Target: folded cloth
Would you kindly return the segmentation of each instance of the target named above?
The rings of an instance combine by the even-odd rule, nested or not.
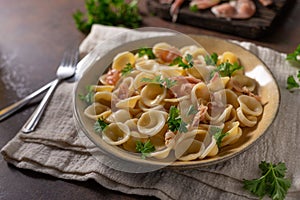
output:
[[[293,182],[288,192],[286,199],[300,199],[300,146],[300,126],[298,122],[300,110],[298,105],[300,98],[300,92],[291,93],[285,89],[286,85],[286,78],[291,74],[296,74],[297,70],[289,65],[285,60],[286,55],[267,48],[257,46],[251,43],[232,41],[247,49],[263,60],[273,73],[279,85],[281,96],[281,104],[277,118],[265,134],[255,145],[245,152],[225,162],[211,166],[193,169],[177,170],[163,169],[146,173],[129,173],[116,170],[108,167],[99,159],[95,159],[90,153],[90,149],[96,148],[90,140],[85,140],[77,133],[72,116],[72,94],[74,83],[64,82],[58,87],[36,131],[30,134],[18,133],[7,145],[2,148],[1,153],[6,161],[20,168],[29,169],[54,176],[59,178],[84,181],[88,179],[93,179],[105,187],[110,189],[132,194],[155,196],[162,199],[232,199],[257,199],[253,195],[243,189],[242,179],[253,179],[260,175],[258,164],[263,160],[274,163],[285,162],[288,169],[286,176]],[[96,46],[98,42],[108,39],[117,32],[128,30],[98,25],[94,25],[90,34],[82,44],[80,49],[85,54]]]

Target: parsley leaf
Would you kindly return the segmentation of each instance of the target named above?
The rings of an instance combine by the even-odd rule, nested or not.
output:
[[[286,88],[292,92],[293,88],[294,89],[300,88],[300,85],[299,84],[295,79],[293,75],[289,75],[291,76],[288,76],[287,81],[287,86]],[[300,80],[300,70],[299,69],[297,76],[299,82]]]
[[[300,62],[300,43],[293,53],[287,54],[286,60],[290,62],[292,64],[298,64],[299,66]]]
[[[204,58],[207,65],[209,65],[216,66],[217,64],[218,58],[218,54],[216,53],[212,53],[209,57],[207,54]]]
[[[226,133],[222,133],[222,129],[218,127],[212,126],[214,127],[211,127],[209,131],[211,135],[212,134],[216,140],[216,143],[219,149],[221,148],[221,143],[223,138],[229,134],[228,132]]]
[[[132,72],[134,68],[133,67],[131,64],[132,63],[127,63],[126,65],[121,71],[122,76],[125,76],[131,73],[131,70]]]
[[[182,69],[187,69],[192,68],[194,64],[192,55],[191,54],[187,54],[184,58],[184,61],[182,57],[178,57],[173,60],[170,64],[170,66],[177,65],[180,67],[184,68]]]
[[[142,77],[141,82],[145,82],[158,84],[169,89],[170,88],[176,85],[177,81],[176,80],[168,79],[170,78],[165,78],[163,79],[161,75],[157,75],[159,76],[155,76],[153,79],[147,78],[143,78]]]
[[[198,9],[197,5],[193,5],[189,7],[189,10],[193,12],[197,12],[198,10]]]
[[[138,56],[141,57],[145,55],[148,56],[149,59],[155,59],[156,57],[153,52],[152,49],[152,48],[143,47],[143,48],[138,49]]]
[[[243,67],[239,65],[239,64],[235,62],[236,63],[232,64],[228,62],[224,62],[224,63],[219,64],[216,69],[212,71],[210,75],[211,75],[211,79],[214,75],[214,73],[219,72],[219,73],[222,77],[226,77],[227,76],[231,77],[234,72],[243,68]]]
[[[145,159],[150,153],[155,151],[155,147],[153,145],[150,140],[148,140],[144,143],[140,141],[136,141],[136,148],[137,152],[143,153],[142,154],[142,158]]]
[[[84,101],[88,104],[92,104],[94,95],[94,91],[93,86],[90,85],[86,87],[86,90],[89,92],[85,95],[81,94],[79,94],[79,98],[83,101]]]
[[[142,19],[139,13],[138,9],[137,0],[133,0],[129,2],[124,0],[85,0],[86,15],[79,10],[73,13],[73,18],[75,22],[77,29],[84,33],[89,33],[91,28],[93,24],[100,24],[112,26],[121,26],[131,28],[137,28],[140,26]]]
[[[259,165],[259,167],[262,171],[262,176],[259,178],[251,180],[243,180],[244,184],[243,188],[249,191],[259,197],[262,198],[267,194],[274,200],[283,200],[285,197],[287,192],[291,185],[291,181],[285,178],[284,179],[287,168],[284,163],[281,162],[276,165],[277,164],[268,163],[264,161],[262,161]]]
[[[94,126],[94,130],[98,133],[99,133],[105,129],[108,125],[108,123],[106,123],[104,119],[100,118],[97,118],[99,119],[95,122]]]
[[[181,118],[179,114],[179,110],[175,106],[171,106],[169,111],[169,115],[167,120],[168,128],[173,132],[179,131],[180,133],[184,133],[188,131],[187,127],[187,123],[184,122]]]

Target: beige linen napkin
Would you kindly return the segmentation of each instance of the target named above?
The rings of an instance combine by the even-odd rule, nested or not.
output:
[[[281,95],[281,104],[277,118],[265,135],[252,147],[245,152],[225,162],[208,167],[185,170],[179,170],[161,169],[157,171],[146,173],[129,173],[118,171],[108,167],[91,155],[87,149],[91,149],[95,146],[88,140],[77,134],[72,115],[72,94],[74,83],[63,83],[57,89],[36,131],[26,135],[19,132],[1,151],[5,160],[20,168],[25,168],[51,175],[59,178],[84,181],[88,179],[94,179],[100,184],[107,188],[130,194],[149,195],[164,199],[234,199],[239,200],[257,198],[242,189],[242,179],[250,179],[258,177],[260,173],[257,165],[263,160],[274,163],[285,162],[288,169],[287,176],[293,182],[286,199],[300,199],[300,127],[299,123],[300,113],[300,92],[291,93],[285,89],[287,75],[296,74],[297,69],[290,66],[285,60],[286,55],[281,53],[246,42],[234,42],[251,51],[263,60],[270,68],[279,84]],[[117,32],[127,30],[118,28],[95,25],[90,34],[82,44],[80,48],[84,55],[89,51],[100,41],[107,39]]]

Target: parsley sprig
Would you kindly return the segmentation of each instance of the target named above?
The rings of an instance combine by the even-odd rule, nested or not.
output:
[[[139,49],[138,50],[138,56],[141,57],[145,55],[148,56],[149,59],[155,59],[156,57],[153,52],[152,49],[153,48],[143,47]]]
[[[193,58],[191,54],[187,54],[184,58],[184,61],[182,57],[178,57],[173,60],[170,64],[170,66],[177,65],[180,67],[182,67],[184,69],[188,69],[193,67],[194,63]]]
[[[131,63],[127,63],[126,65],[121,71],[122,76],[126,76],[132,72],[134,68]]]
[[[155,151],[155,147],[153,145],[150,140],[148,140],[144,143],[140,141],[136,141],[136,148],[137,152],[141,153],[143,155],[141,156],[144,160],[150,153]]]
[[[181,118],[179,114],[179,109],[174,106],[171,106],[169,111],[169,115],[167,121],[168,126],[169,130],[173,131],[174,132],[179,131],[180,133],[184,133],[188,131],[187,127],[187,123],[184,122]]]
[[[105,129],[109,124],[103,119],[102,118],[98,118],[94,125],[94,128],[95,132],[99,133]]]
[[[74,13],[73,16],[76,26],[81,32],[85,33],[89,33],[90,30],[93,24],[100,24],[114,26],[122,26],[130,28],[137,28],[140,26],[142,19],[139,13],[138,9],[137,0],[133,0],[129,2],[124,0],[85,0],[86,13],[85,14],[79,10]]]
[[[241,66],[237,63],[236,62],[232,64],[228,62],[224,62],[224,63],[219,64],[216,69],[211,72],[211,77],[213,77],[214,73],[218,72],[222,77],[228,76],[231,77],[234,72],[243,68],[242,66]]]
[[[251,180],[244,180],[244,189],[245,189],[256,195],[262,199],[265,195],[269,195],[273,200],[283,200],[285,197],[287,192],[291,185],[291,184],[290,180],[284,178],[287,169],[284,163],[281,162],[277,164],[268,163],[264,161],[263,161],[259,164],[259,168],[260,168],[262,172],[262,176],[259,178]]]
[[[87,85],[89,86],[86,86],[87,93],[86,95],[80,94],[79,93],[79,98],[83,101],[84,101],[88,104],[92,104],[94,95],[94,90],[92,85]]]
[[[298,82],[300,82],[300,70],[299,70],[297,75],[298,83],[295,79],[293,75],[288,76],[287,81],[287,86],[286,88],[292,92],[293,91],[296,89],[299,89],[300,88],[300,84]]]
[[[209,56],[210,55],[206,55],[204,59],[205,59],[206,64],[209,65],[216,66],[216,69],[212,70],[210,75],[211,79],[214,75],[214,74],[218,72],[222,77],[228,76],[231,77],[234,72],[243,68],[242,66],[241,66],[237,63],[236,62],[232,64],[233,63],[226,62],[220,63],[222,64],[217,65],[218,59],[218,55],[217,53],[213,53]]]
[[[227,133],[223,133],[221,128],[213,126],[212,126],[209,131],[210,133],[211,134],[212,134],[216,141],[216,143],[219,149],[221,148],[221,145],[223,138],[229,134],[227,131]]]
[[[300,43],[293,53],[287,54],[286,58],[287,62],[288,60],[291,64],[300,65]]]
[[[209,56],[210,55],[206,55],[204,58],[207,65],[209,65],[216,66],[217,64],[218,58],[218,54],[214,52],[215,53],[213,53]]]
[[[141,82],[145,82],[158,84],[169,89],[170,88],[176,85],[177,81],[175,80],[174,80],[167,78],[162,78],[162,76],[160,75],[156,76],[153,79],[149,78],[145,78],[145,77],[141,79]]]

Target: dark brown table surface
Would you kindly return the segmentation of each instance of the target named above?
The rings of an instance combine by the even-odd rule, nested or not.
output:
[[[30,0],[20,1],[0,0],[0,109],[25,96],[41,86],[54,79],[57,66],[61,60],[62,54],[66,47],[72,44],[78,44],[86,37],[76,29],[72,16],[72,14],[78,9],[84,10],[84,0],[54,0],[50,1]],[[82,182],[63,180],[39,173],[27,170],[19,169],[6,163],[0,155],[0,199],[8,200],[13,199],[70,199],[74,200],[79,199],[140,199],[145,197],[123,194],[119,192],[109,190],[93,181]],[[168,28],[189,34],[202,34],[220,37],[226,39],[234,39],[242,41],[249,41],[259,45],[271,48],[284,53],[292,52],[300,42],[300,22],[299,18],[300,8],[300,2],[296,1],[277,22],[272,33],[265,37],[257,40],[252,40],[180,24],[174,24],[156,17],[148,13],[145,5],[145,1],[140,1],[140,10],[143,16],[143,26],[155,26]],[[36,105],[35,101],[15,115],[0,123],[0,149],[11,139],[12,139],[33,111]]]

